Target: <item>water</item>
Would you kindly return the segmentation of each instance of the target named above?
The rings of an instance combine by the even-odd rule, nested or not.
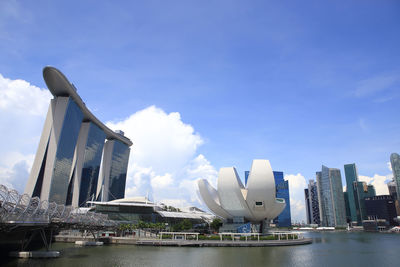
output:
[[[4,266],[54,266],[58,267],[69,266],[77,267],[82,266],[362,266],[370,267],[375,266],[400,266],[400,234],[368,233],[326,232],[327,233],[309,233],[305,235],[313,238],[313,244],[307,245],[284,247],[238,247],[234,248],[228,247],[223,248],[211,247],[143,247],[128,245],[111,245],[100,247],[78,247],[73,244],[61,243],[53,244],[53,249],[62,252],[59,259],[13,259]]]

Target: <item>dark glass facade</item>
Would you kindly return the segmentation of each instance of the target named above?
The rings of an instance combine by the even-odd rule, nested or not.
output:
[[[274,176],[276,189],[276,198],[281,198],[285,199],[286,204],[285,208],[282,212],[278,217],[274,219],[274,223],[275,223],[280,227],[291,227],[291,216],[290,203],[289,186],[288,181],[285,181],[283,172],[275,171],[273,172]]]
[[[109,219],[114,220],[127,222],[136,224],[141,221],[150,222],[155,222],[155,215],[153,207],[128,206],[118,205],[119,206],[103,205],[95,205],[95,212],[105,214],[107,214]]]
[[[354,182],[353,186],[354,190],[354,195],[357,201],[356,202],[356,211],[357,221],[360,225],[362,224],[362,220],[366,220],[367,218],[367,214],[365,205],[365,201],[364,199],[368,197],[373,197],[377,194],[375,194],[375,190],[372,185],[368,185],[364,182]]]
[[[391,225],[397,225],[393,218],[396,218],[397,214],[396,215],[395,201],[392,197],[391,195],[382,195],[378,196],[370,197],[365,198],[365,205],[367,218],[370,220],[385,219]]]
[[[344,167],[346,182],[346,189],[347,193],[346,198],[347,196],[346,203],[346,217],[348,222],[354,222],[358,221],[357,216],[356,204],[357,200],[354,195],[354,193],[353,186],[354,182],[358,182],[358,178],[356,166],[355,164],[345,164]]]
[[[110,170],[109,184],[108,199],[110,201],[116,199],[124,198],[125,189],[127,172],[128,161],[129,159],[130,149],[128,146],[117,140],[113,140],[114,144],[113,149]]]
[[[400,200],[400,155],[396,153],[392,153],[390,157],[390,160],[393,173],[393,179],[396,185],[397,197],[398,200]]]
[[[310,217],[310,224],[315,224],[320,225],[320,216],[319,205],[318,196],[317,183],[313,180],[309,180],[308,191],[309,198],[308,196],[309,205],[310,211],[309,209]]]
[[[90,122],[90,125],[84,157],[84,160],[81,177],[81,182],[79,196],[79,206],[85,206],[86,202],[90,200],[94,200],[95,198],[98,180],[101,160],[102,156],[102,152],[106,135],[105,135],[104,131],[94,124]]]
[[[70,98],[69,98],[62,128],[58,142],[56,155],[50,189],[49,202],[53,201],[59,204],[63,204],[66,203],[67,195],[67,190],[69,186],[69,181],[75,147],[77,142],[79,132],[83,117],[83,114],[75,102]]]
[[[309,194],[309,190],[307,187],[305,190],[304,188],[305,198],[306,214],[307,224],[311,224],[311,220],[310,205]]]

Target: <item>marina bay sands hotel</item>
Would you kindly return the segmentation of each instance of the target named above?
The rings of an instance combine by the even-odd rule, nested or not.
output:
[[[26,187],[24,192],[31,196],[59,204],[71,205],[75,207],[85,207],[87,201],[107,201],[124,198],[127,171],[131,142],[122,131],[112,131],[94,116],[88,109],[78,94],[76,89],[58,69],[51,67],[44,67],[43,76],[47,86],[54,97],[51,101],[37,151]]]

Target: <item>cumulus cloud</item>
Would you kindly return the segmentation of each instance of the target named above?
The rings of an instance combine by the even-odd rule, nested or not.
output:
[[[283,178],[289,182],[290,202],[291,213],[292,221],[295,222],[301,222],[306,221],[306,213],[304,195],[304,189],[306,188],[307,184],[305,177],[301,173],[295,174],[288,174]]]
[[[18,190],[19,192],[23,192],[33,160],[49,103],[51,98],[51,94],[48,90],[37,87],[23,80],[18,79],[16,80],[9,79],[0,74],[0,130],[2,134],[1,142],[0,161],[0,183]]]
[[[391,181],[393,176],[392,174],[389,174],[385,176],[384,176],[376,174],[372,177],[360,175],[359,176],[359,181],[361,181],[365,182],[374,186],[375,190],[377,195],[385,195],[389,194],[388,190],[387,183]]]
[[[216,184],[217,172],[203,154],[197,154],[198,147],[203,144],[203,140],[199,134],[195,132],[192,126],[183,122],[178,112],[167,113],[161,109],[154,106],[150,106],[133,114],[124,120],[117,122],[108,122],[106,125],[113,129],[122,129],[128,137],[132,139],[133,143],[128,170],[126,196],[148,195],[153,197],[155,201],[159,201],[169,205],[173,205],[180,207],[191,205],[202,206],[203,204],[198,197],[197,192],[197,180],[200,178],[208,179],[211,183]]]
[[[17,79],[18,80],[13,80],[5,78],[0,74],[0,110],[5,110],[8,112],[13,112],[19,114],[28,115],[45,116],[51,96],[50,91],[41,89],[23,80]]]

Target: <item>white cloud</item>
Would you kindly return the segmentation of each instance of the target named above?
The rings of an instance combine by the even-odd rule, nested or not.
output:
[[[400,75],[397,73],[393,73],[391,74],[383,74],[363,80],[359,82],[354,92],[355,96],[358,97],[368,96],[380,91],[386,90],[387,89],[398,82],[400,79]]]
[[[212,184],[216,183],[217,172],[207,159],[201,154],[197,154],[197,149],[203,142],[202,138],[194,130],[192,126],[182,122],[180,113],[174,112],[168,114],[161,109],[154,106],[150,106],[133,114],[123,121],[106,123],[110,128],[123,130],[128,137],[132,139],[133,143],[128,170],[128,174],[126,192],[126,196],[143,195],[148,194],[154,198],[154,200],[179,207],[190,205],[203,206],[197,195],[197,185],[196,181],[200,178],[208,179]]]
[[[152,188],[165,190],[164,189],[168,186],[169,186],[173,183],[173,179],[171,175],[172,174],[166,173],[167,174],[160,176],[161,175],[154,176],[156,177],[151,178],[151,184]]]
[[[359,181],[361,181],[365,182],[374,186],[375,190],[377,195],[385,195],[389,194],[387,186],[387,183],[391,181],[392,175],[393,174],[389,174],[385,176],[384,176],[376,174],[372,177],[360,175],[359,176]]]
[[[17,114],[43,116],[45,115],[51,98],[50,91],[41,89],[23,80],[17,79],[18,80],[13,80],[5,78],[0,74],[0,110],[7,110],[7,112],[13,112]]]
[[[16,188],[19,192],[23,192],[33,160],[38,143],[44,120],[51,97],[50,91],[39,88],[23,80],[14,80],[6,78],[0,74],[0,123],[1,141],[0,162],[0,183],[5,184],[6,186]]]
[[[304,189],[306,188],[307,184],[305,177],[299,173],[295,175],[293,174],[289,174],[285,175],[284,179],[289,181],[290,203],[292,221],[299,222],[306,221],[306,215],[304,195]]]

